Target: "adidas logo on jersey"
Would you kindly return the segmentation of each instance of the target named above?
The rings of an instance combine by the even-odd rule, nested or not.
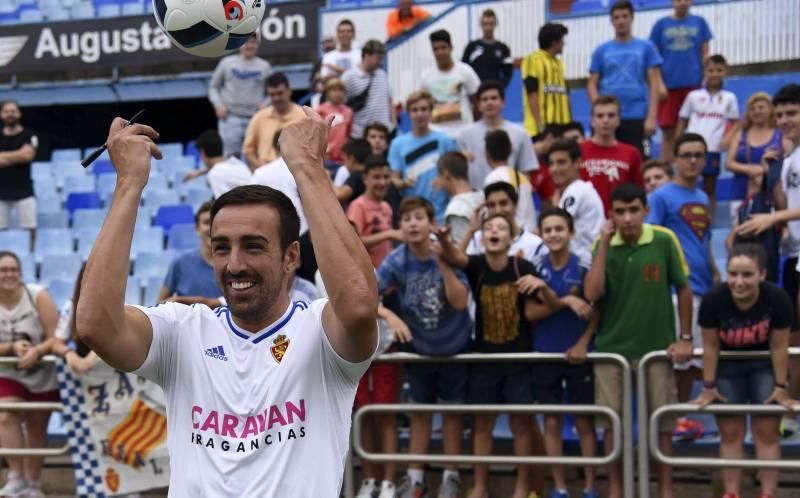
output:
[[[216,359],[224,361],[228,361],[228,357],[226,356],[222,345],[216,347],[207,349],[205,351],[205,355]]]

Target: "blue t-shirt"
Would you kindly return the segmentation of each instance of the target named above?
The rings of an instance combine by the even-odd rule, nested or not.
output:
[[[621,104],[621,119],[645,119],[647,112],[648,96],[647,69],[662,65],[662,59],[655,47],[650,41],[634,38],[627,42],[620,42],[613,40],[601,44],[592,55],[589,72],[599,74],[599,95],[615,95]]]
[[[534,351],[548,353],[563,353],[576,344],[587,328],[588,322],[579,318],[569,307],[565,307],[555,313],[537,322],[534,331]],[[564,297],[568,295],[583,296],[583,282],[588,269],[580,264],[580,258],[576,255],[571,253],[568,262],[563,268],[555,270],[549,256],[544,256],[538,266],[537,270],[541,277],[558,297]],[[589,349],[593,350],[593,343]]]
[[[190,251],[180,254],[171,264],[163,285],[168,289],[170,295],[176,294],[180,296],[200,296],[210,298],[216,298],[223,295],[218,287],[212,266],[203,259],[199,251]]]
[[[667,89],[700,87],[703,79],[703,64],[701,50],[702,44],[712,39],[712,34],[704,18],[694,15],[690,15],[683,19],[675,19],[670,16],[659,19],[654,26],[649,39],[656,47],[663,59],[662,74]]]
[[[693,294],[699,296],[706,294],[712,287],[713,276],[712,271],[712,264],[709,253],[711,234],[711,215],[709,199],[706,193],[699,188],[690,190],[672,183],[668,183],[651,193],[648,198],[649,212],[647,222],[665,227],[674,232],[684,252],[690,271],[690,283]]]
[[[406,244],[401,244],[385,257],[377,272],[377,281],[381,294],[391,288],[397,289],[403,318],[410,330],[413,338],[410,344],[417,353],[426,355],[445,356],[461,353],[465,350],[472,334],[472,322],[467,310],[456,310],[450,306],[446,299],[443,278],[435,256],[425,260],[418,259]],[[468,282],[463,272],[456,270],[457,277],[468,288]]]
[[[439,157],[446,152],[458,150],[455,141],[446,134],[436,131],[432,131],[423,137],[418,137],[411,133],[404,134],[393,140],[389,149],[388,159],[392,170],[399,173],[403,179],[411,177],[417,178],[414,186],[404,190],[403,196],[418,196],[429,200],[434,205],[437,224],[441,224],[444,220],[444,213],[447,205],[448,197],[445,191],[434,189],[433,183],[437,175],[437,162]]]

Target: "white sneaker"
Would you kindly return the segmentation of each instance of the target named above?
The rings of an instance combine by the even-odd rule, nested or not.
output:
[[[384,480],[382,482],[380,490],[377,498],[395,498],[396,494],[396,488],[393,482]]]
[[[374,498],[374,496],[378,491],[376,480],[372,478],[368,478],[363,480],[358,492],[355,498]]]
[[[10,478],[0,491],[0,497],[9,498],[26,497],[29,490],[26,480],[21,478]]]
[[[46,496],[43,492],[40,487],[29,487],[23,496],[26,498],[45,498]]]

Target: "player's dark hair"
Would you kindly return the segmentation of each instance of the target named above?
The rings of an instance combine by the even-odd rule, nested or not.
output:
[[[352,21],[348,19],[343,19],[337,23],[337,31],[340,26],[344,25],[348,25],[352,28],[354,33],[355,33],[355,27]]]
[[[629,0],[617,0],[611,7],[609,12],[612,16],[616,10],[628,10],[633,16],[634,12],[634,8],[632,2]]]
[[[793,83],[781,88],[774,96],[772,100],[773,106],[789,104],[800,104],[800,85]]]
[[[494,10],[490,8],[487,8],[482,12],[481,17],[490,17],[495,19],[496,21],[497,17],[496,14]]]
[[[686,143],[702,143],[704,149],[707,153],[708,148],[705,139],[700,135],[696,133],[687,132],[680,135],[675,141],[673,148],[673,154],[677,157],[681,146]]]
[[[463,153],[456,151],[449,151],[438,158],[437,165],[438,172],[446,171],[455,178],[464,180],[468,180],[469,165],[466,157]]]
[[[371,39],[364,44],[362,48],[362,58],[366,55],[373,55],[378,53],[383,54],[385,53],[385,45],[381,42],[377,40]]]
[[[729,253],[727,263],[730,264],[731,259],[738,257],[747,257],[753,260],[757,265],[759,270],[763,270],[766,268],[767,260],[766,252],[762,246],[753,242],[741,242],[733,245]]]
[[[553,142],[547,152],[548,163],[551,155],[556,152],[561,151],[566,152],[573,162],[581,158],[581,150],[579,145],[575,142],[571,140],[558,139]]]
[[[200,217],[203,213],[210,212],[213,204],[213,200],[209,200],[202,203],[195,214],[194,218],[196,227],[198,226],[200,221]]]
[[[508,183],[502,181],[489,184],[489,185],[484,188],[484,198],[488,200],[489,196],[494,193],[499,192],[504,192],[510,199],[515,206],[517,205],[519,199],[518,194],[514,186]]]
[[[385,167],[388,168],[389,164],[387,159],[381,155],[370,154],[367,158],[364,164],[363,177],[366,177],[368,173],[372,170],[383,168]]]
[[[219,157],[223,155],[223,145],[222,140],[219,134],[216,130],[208,130],[204,132],[196,139],[195,146],[198,151],[204,152],[207,157]]]
[[[408,197],[402,200],[398,209],[401,218],[407,213],[415,209],[421,208],[424,209],[427,216],[430,221],[434,221],[435,213],[434,207],[430,201],[421,197],[414,196]]]
[[[561,126],[559,138],[563,137],[567,132],[572,130],[576,130],[580,132],[582,136],[585,136],[585,129],[581,123],[574,121],[573,121]]]
[[[558,23],[545,23],[540,29],[538,35],[538,42],[540,49],[545,50],[549,49],[554,44],[560,41],[565,36],[568,34],[568,29],[565,25]]]
[[[388,145],[390,134],[389,129],[382,123],[378,122],[374,122],[367,125],[364,130],[363,138],[366,139],[368,135],[369,131],[374,130],[384,134]]]
[[[727,61],[723,55],[719,54],[713,54],[715,55],[711,55],[707,60],[707,63],[712,63],[721,65],[726,66],[728,65]]]
[[[644,177],[644,173],[651,169],[661,169],[669,178],[673,178],[673,169],[671,164],[667,161],[656,159],[649,159],[642,164],[641,173]]]
[[[626,203],[632,202],[638,199],[641,201],[643,206],[647,206],[647,195],[645,189],[640,185],[632,183],[622,183],[613,189],[610,196],[610,204],[613,208],[613,203],[616,201]]]
[[[496,90],[499,94],[500,98],[503,100],[505,99],[505,95],[504,86],[499,81],[493,80],[487,80],[480,84],[476,94],[476,97],[479,101],[482,95],[482,94],[488,91],[492,90]]]
[[[342,147],[342,153],[352,157],[355,162],[362,165],[366,163],[367,159],[372,154],[370,143],[364,139],[351,139]]]
[[[452,44],[451,37],[448,31],[442,29],[435,31],[430,34],[429,39],[432,44],[436,42],[443,42],[452,48]]]
[[[574,224],[574,219],[572,215],[567,211],[559,207],[546,207],[541,213],[539,219],[539,227],[541,227],[545,219],[551,217],[559,217],[563,218],[566,222],[569,232],[573,233],[575,231]]]
[[[272,88],[276,88],[281,86],[285,86],[288,88],[290,88],[288,77],[282,72],[275,72],[269,76],[266,80],[266,86]]]
[[[512,152],[512,145],[509,137],[506,131],[502,129],[498,129],[496,130],[492,130],[486,133],[485,140],[486,154],[491,160],[499,162],[507,161]]]
[[[277,210],[280,222],[278,230],[279,234],[281,251],[285,252],[288,247],[299,239],[300,221],[298,213],[293,203],[283,192],[264,185],[243,185],[235,188],[223,194],[213,202],[210,212],[212,226],[215,218],[221,209],[227,206],[250,205],[267,205]]]

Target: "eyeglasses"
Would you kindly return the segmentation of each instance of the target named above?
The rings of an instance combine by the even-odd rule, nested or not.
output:
[[[682,153],[677,156],[681,159],[688,160],[696,159],[697,160],[701,160],[705,159],[706,155],[705,153],[695,152],[696,153],[687,152],[686,153]]]

